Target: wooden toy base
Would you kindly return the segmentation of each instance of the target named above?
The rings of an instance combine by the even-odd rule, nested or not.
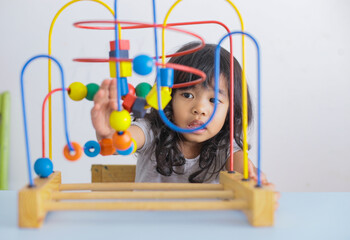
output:
[[[220,184],[166,183],[98,183],[74,184],[61,184],[61,172],[54,172],[47,178],[35,178],[35,187],[30,188],[25,186],[19,193],[19,207],[18,211],[19,215],[19,226],[27,228],[39,228],[43,223],[46,215],[48,211],[71,210],[242,210],[246,215],[249,221],[252,226],[272,226],[274,221],[274,205],[275,203],[273,190],[266,187],[257,188],[254,181],[242,181],[243,176],[238,173],[228,173],[224,171],[220,173]],[[91,190],[83,192],[80,190]],[[95,202],[90,200],[99,200]],[[104,202],[100,200],[109,200]]]

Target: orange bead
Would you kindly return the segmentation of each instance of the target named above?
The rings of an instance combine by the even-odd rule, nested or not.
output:
[[[125,131],[121,134],[120,134],[117,132],[116,131],[113,135],[113,145],[116,149],[121,150],[125,150],[129,148],[132,142],[132,137],[130,132],[129,131]]]
[[[72,148],[73,146],[74,151],[71,152],[69,149],[68,144],[64,147],[64,151],[63,152],[66,159],[70,161],[74,161],[78,160],[81,156],[83,151],[82,147],[77,143],[75,142],[71,142]]]
[[[108,138],[106,138],[101,140],[100,139],[99,143],[101,147],[100,155],[101,154],[103,156],[113,155],[116,151],[115,147],[113,145],[113,140]]]

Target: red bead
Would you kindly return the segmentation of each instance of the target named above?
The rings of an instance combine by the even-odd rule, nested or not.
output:
[[[113,135],[113,146],[118,150],[124,150],[128,149],[131,145],[132,141],[132,137],[130,132],[129,131],[125,131],[121,134],[120,134],[117,132],[116,131]]]
[[[136,92],[134,86],[132,84],[128,83],[128,87],[129,91],[128,94],[135,95],[136,97]],[[123,101],[124,100],[127,94],[123,96],[122,97]]]
[[[136,93],[135,94],[135,89],[133,85],[129,83],[128,82],[129,90],[129,94],[135,95]]]

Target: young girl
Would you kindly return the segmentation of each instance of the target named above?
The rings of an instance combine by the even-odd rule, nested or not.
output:
[[[138,119],[133,122],[129,130],[137,144],[136,182],[163,182],[218,183],[219,172],[228,169],[230,149],[229,133],[230,129],[229,122],[230,103],[229,98],[230,80],[230,53],[221,47],[220,56],[220,78],[218,104],[216,113],[213,119],[204,129],[191,133],[181,133],[173,131],[163,123],[157,111],[153,109],[142,119]],[[172,99],[164,109],[167,118],[180,128],[195,128],[204,124],[211,115],[214,107],[214,56],[216,45],[207,44],[204,48],[191,54],[171,58],[169,62],[193,67],[206,73],[207,78],[204,82],[189,87],[172,90]],[[94,106],[91,112],[92,121],[98,139],[111,138],[115,130],[110,127],[109,122],[110,113],[117,109],[116,102],[116,80],[105,80],[94,99]],[[243,173],[242,135],[242,111],[241,88],[241,68],[238,61],[234,58],[234,132],[235,139],[234,154],[234,170]],[[174,77],[174,84],[192,81],[199,79],[196,75],[175,70]],[[252,109],[250,96],[248,91],[248,124],[252,122]],[[256,178],[256,169],[249,160],[249,173],[251,177]],[[193,48],[199,43],[189,43],[177,51],[181,52]]]

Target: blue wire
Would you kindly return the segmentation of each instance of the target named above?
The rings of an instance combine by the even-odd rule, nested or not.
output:
[[[158,64],[156,64],[157,78],[156,76],[157,88],[157,97],[159,109],[158,111],[160,116],[163,121],[168,127],[174,131],[185,133],[189,133],[197,131],[205,128],[212,120],[215,114],[217,109],[219,90],[219,78],[215,78],[214,94],[215,100],[213,112],[207,122],[206,122],[202,125],[196,128],[191,129],[181,128],[177,126],[170,121],[169,121],[164,112],[162,108],[161,101],[161,85],[159,77],[160,77]],[[155,60],[157,63],[158,59],[158,49],[157,30],[155,26],[154,28],[155,44],[155,56],[156,58]],[[155,0],[153,0],[153,15],[154,25],[158,24],[157,23],[156,16],[156,11]]]
[[[24,125],[25,134],[26,148],[27,160],[29,179],[29,184],[31,187],[34,186],[34,183],[32,175],[31,164],[30,156],[29,141],[27,126],[26,110],[25,101],[24,89],[23,82],[23,78],[25,70],[29,64],[29,63],[38,58],[48,58],[54,61],[58,66],[60,70],[61,76],[63,101],[64,118],[65,130],[65,134],[68,146],[70,151],[73,151],[74,149],[70,143],[68,133],[67,115],[66,110],[66,104],[64,90],[65,90],[63,70],[61,64],[54,58],[48,55],[37,55],[28,60],[23,67],[21,73],[20,82],[21,86],[22,106]]]
[[[219,78],[219,71],[218,67],[220,64],[219,52],[220,46],[223,40],[227,37],[236,34],[242,34],[247,36],[251,39],[252,39],[256,46],[257,50],[257,61],[258,77],[257,75],[258,81],[258,133],[258,146],[257,150],[258,164],[257,169],[258,173],[258,177],[257,186],[261,187],[261,84],[260,86],[261,81],[260,56],[260,49],[258,44],[255,38],[249,34],[245,32],[240,31],[236,31],[227,34],[220,40],[217,47],[216,46],[215,59],[215,79]]]
[[[117,79],[116,80],[117,84],[116,89],[117,87],[117,103],[118,111],[120,111],[122,110],[121,103],[121,91],[120,84],[121,82],[120,77],[119,66],[120,66],[119,62],[115,62],[116,66],[116,75]],[[115,45],[116,55],[116,59],[119,59],[120,54],[119,49],[119,43],[118,28],[118,24],[116,23],[117,19],[117,0],[115,0],[114,4],[114,8],[115,16],[114,14],[115,26]]]

